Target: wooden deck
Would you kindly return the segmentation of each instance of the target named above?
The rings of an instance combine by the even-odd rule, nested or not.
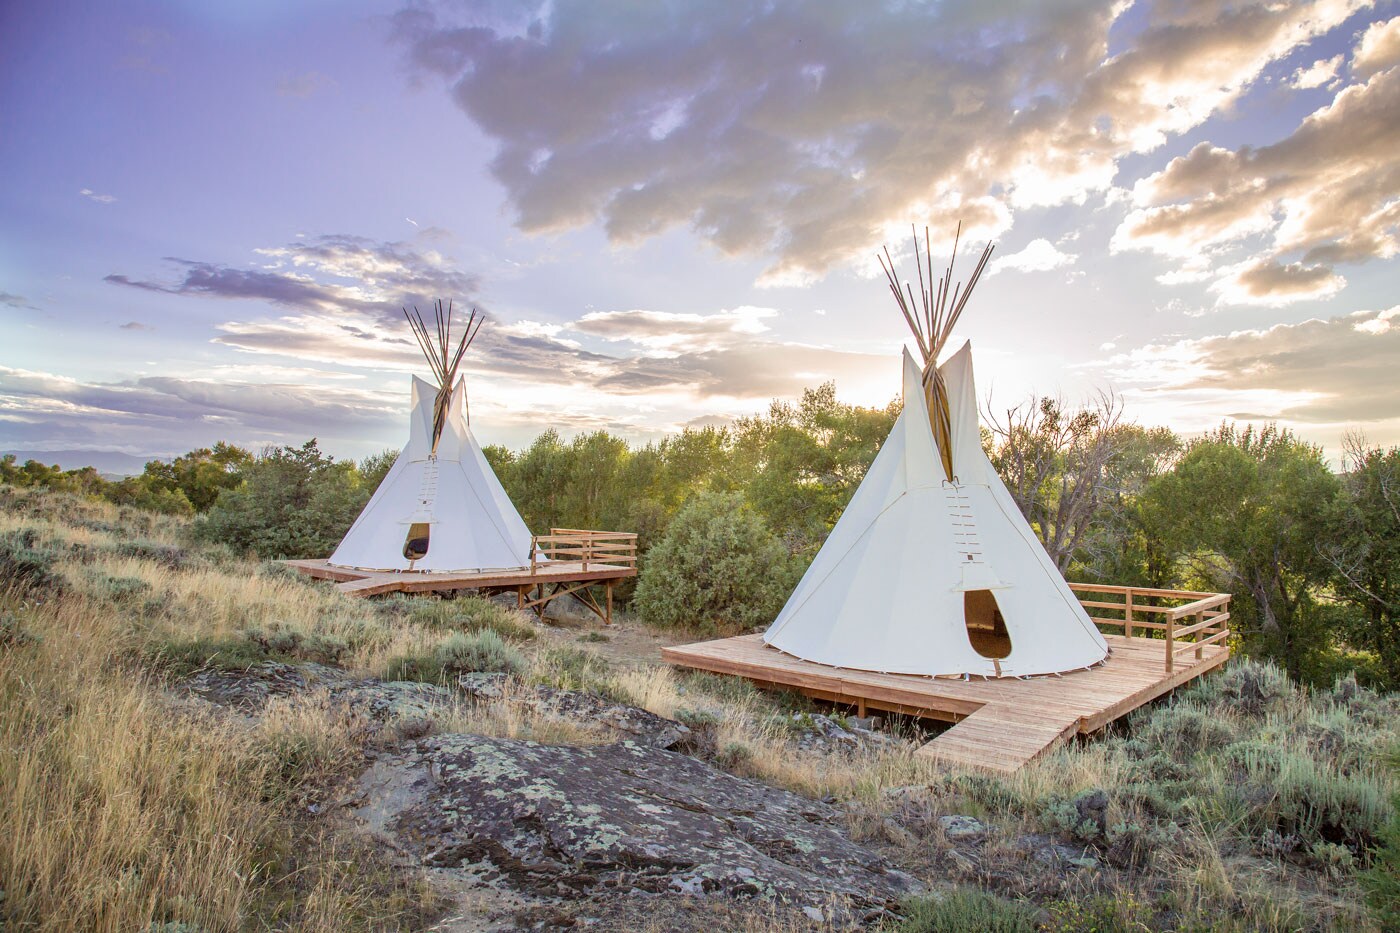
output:
[[[550,601],[569,596],[599,616],[605,624],[612,624],[613,589],[617,581],[636,576],[636,535],[632,533],[553,528],[550,534],[533,537],[529,567],[460,572],[404,571],[377,571],[331,566],[327,560],[286,560],[285,565],[314,578],[333,581],[340,592],[357,597],[368,597],[394,592],[416,593],[473,590],[489,593],[515,591],[519,609],[531,609],[541,618]],[[600,585],[604,588],[602,603],[595,599],[590,589]]]
[[[1226,663],[1230,650],[1216,634],[1226,631],[1228,594],[1180,594],[1206,597],[1181,607],[1152,607],[1172,620],[1180,609],[1182,617],[1206,616],[1214,625],[1187,631],[1201,641],[1174,641],[1163,638],[1105,634],[1111,650],[1107,661],[1091,669],[1027,679],[1001,678],[967,680],[878,673],[837,668],[798,659],[765,645],[757,634],[662,649],[663,659],[678,666],[744,677],[763,687],[793,689],[818,699],[856,706],[862,716],[867,708],[952,722],[954,726],[921,748],[918,753],[948,764],[1011,773],[1078,733],[1093,733],[1130,711]],[[1122,626],[1124,620],[1100,619],[1101,624]],[[1111,588],[1122,596],[1128,588]]]

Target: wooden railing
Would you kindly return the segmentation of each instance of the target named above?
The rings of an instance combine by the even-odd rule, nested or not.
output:
[[[1222,641],[1230,635],[1228,627],[1230,594],[1077,583],[1069,583],[1092,619],[1098,625],[1121,627],[1126,637],[1155,637],[1154,632],[1163,632],[1166,673],[1172,672],[1180,655],[1190,650],[1200,660],[1204,646]],[[1104,617],[1103,611],[1122,614],[1118,618]],[[1086,599],[1083,594],[1104,597]],[[1121,598],[1119,602],[1110,601],[1112,597]],[[1181,603],[1163,606],[1163,602]]]
[[[561,528],[550,528],[550,534],[533,536],[531,552],[531,571],[535,573],[540,560],[571,562],[580,562],[582,571],[588,571],[590,563],[617,566],[629,566],[635,568],[637,560],[637,535],[633,533]]]

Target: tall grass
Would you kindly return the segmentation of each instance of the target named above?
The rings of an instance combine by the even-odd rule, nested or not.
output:
[[[37,931],[95,930],[132,931],[175,922],[209,932],[275,924],[310,930],[392,929],[419,923],[435,901],[420,881],[386,865],[374,852],[357,851],[346,861],[347,845],[301,818],[293,805],[315,780],[332,780],[355,755],[351,724],[337,720],[313,695],[302,706],[275,708],[256,730],[231,717],[182,705],[163,689],[162,672],[143,663],[153,644],[175,632],[208,637],[282,618],[310,627],[330,617],[324,596],[252,572],[252,563],[178,571],[163,563],[119,553],[135,531],[164,547],[179,548],[178,526],[165,519],[130,522],[121,510],[64,496],[7,492],[0,509],[0,533],[25,530],[33,547],[48,552],[62,589],[10,585],[0,595],[0,610],[17,636],[0,643],[0,926]]]

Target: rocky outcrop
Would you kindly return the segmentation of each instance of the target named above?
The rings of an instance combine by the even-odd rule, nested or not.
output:
[[[408,754],[382,759],[362,778],[360,817],[427,866],[461,869],[489,883],[500,883],[533,895],[578,897],[645,892],[767,897],[820,910],[836,900],[871,909],[916,892],[920,885],[871,851],[852,842],[837,826],[839,811],[830,806],[724,772],[693,758],[635,742],[586,747],[556,746],[470,735],[442,735],[419,741]]]

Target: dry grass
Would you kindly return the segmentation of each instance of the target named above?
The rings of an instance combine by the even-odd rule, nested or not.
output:
[[[298,817],[290,802],[304,799],[316,782],[329,781],[355,757],[358,724],[335,712],[318,696],[274,705],[258,728],[179,706],[166,695],[155,673],[138,663],[148,642],[182,626],[205,636],[285,617],[311,626],[327,616],[325,598],[301,586],[258,576],[254,564],[178,571],[115,553],[127,535],[119,509],[64,497],[34,494],[7,497],[0,515],[0,532],[32,528],[36,546],[56,548],[67,555],[54,566],[70,585],[61,596],[13,589],[0,595],[0,613],[9,613],[27,637],[0,649],[0,920],[25,931],[144,930],[152,924],[180,922],[205,931],[235,930],[268,924],[309,930],[392,929],[417,922],[434,901],[416,881],[388,868],[372,852],[355,851]],[[170,521],[145,520],[137,530],[147,539],[178,546],[178,527]],[[136,598],[112,599],[113,579],[139,580],[150,586]]]

